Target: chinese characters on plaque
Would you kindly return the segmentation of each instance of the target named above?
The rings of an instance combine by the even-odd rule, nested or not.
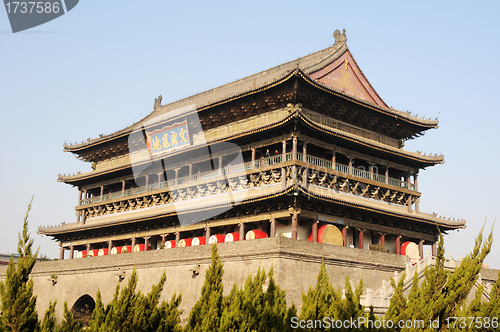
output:
[[[189,136],[187,120],[186,118],[183,122],[174,124],[174,125],[155,130],[152,132],[146,132],[147,138],[147,144],[150,156],[153,156],[170,152],[191,144]]]

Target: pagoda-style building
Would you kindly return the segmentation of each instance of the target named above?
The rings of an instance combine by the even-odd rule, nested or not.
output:
[[[62,259],[66,250],[70,251],[69,258],[120,253],[218,242],[280,236],[373,250],[384,250],[393,254],[409,253],[408,243],[419,249],[417,255],[423,255],[423,245],[435,245],[439,233],[465,227],[465,222],[446,219],[419,211],[418,175],[420,170],[444,162],[443,155],[429,155],[403,150],[404,142],[439,126],[437,120],[423,119],[387,106],[365,77],[346,45],[346,35],[336,30],[334,46],[242,79],[167,105],[161,105],[161,96],[156,100],[153,112],[130,127],[80,144],[65,145],[63,149],[92,164],[92,171],[58,176],[58,181],[78,187],[77,222],[39,228],[39,232],[60,241]]]

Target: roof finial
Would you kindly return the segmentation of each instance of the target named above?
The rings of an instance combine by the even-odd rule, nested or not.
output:
[[[345,32],[346,31],[344,28],[342,33],[341,34],[339,30],[336,30],[333,35],[335,39],[335,41],[334,45],[339,45],[346,44],[347,38]]]
[[[155,98],[154,106],[154,110],[155,110],[159,107],[161,106],[162,96],[163,95],[159,95],[157,99]]]

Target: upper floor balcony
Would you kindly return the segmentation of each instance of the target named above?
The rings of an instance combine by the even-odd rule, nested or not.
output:
[[[313,168],[330,173],[335,172],[363,182],[364,179],[374,181],[382,185],[391,186],[417,192],[416,184],[410,182],[410,177],[405,181],[387,176],[387,172],[384,174],[378,174],[378,168],[372,167],[368,170],[363,166],[354,167],[351,163],[348,165],[317,157],[297,152],[294,160],[294,154],[291,152],[284,154],[278,154],[234,165],[229,165],[213,170],[201,172],[192,175],[182,176],[128,189],[123,186],[122,190],[118,190],[105,194],[101,186],[100,195],[91,194],[87,197],[79,199],[79,206],[83,206],[147,193],[160,190],[172,190],[188,184],[193,185],[204,182],[207,180],[221,176],[229,177],[233,174],[244,172],[258,171],[270,166],[284,166],[295,160],[298,166],[308,168],[312,165]]]

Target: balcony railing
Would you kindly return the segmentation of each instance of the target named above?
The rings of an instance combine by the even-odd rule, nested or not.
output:
[[[92,197],[80,200],[80,205],[85,205],[93,203],[105,201],[160,189],[164,189],[175,186],[175,179],[170,181],[151,184],[147,186],[129,189],[99,196]],[[242,164],[229,165],[219,170],[208,171],[178,178],[177,179],[177,185],[209,179],[217,176],[246,171],[252,168],[252,162],[246,162]],[[397,179],[387,177],[376,173],[372,173],[364,170],[352,167],[352,175],[358,177],[367,179],[371,179],[377,182],[384,183],[394,186],[411,190],[415,190],[415,185],[411,183]],[[283,156],[280,154],[257,160],[255,160],[254,164],[256,168],[282,163]],[[328,160],[308,155],[306,155],[307,163],[328,169],[333,170],[333,162]],[[335,170],[346,174],[351,174],[351,168],[347,165],[336,163]],[[286,162],[292,160],[292,153],[286,153],[285,158]],[[304,155],[297,152],[297,161],[304,161]]]

